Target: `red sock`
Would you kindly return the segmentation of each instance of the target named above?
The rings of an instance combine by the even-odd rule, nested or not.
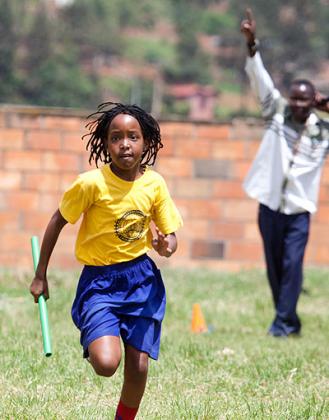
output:
[[[120,400],[118,405],[116,413],[115,420],[134,420],[138,410],[138,407],[134,408],[128,407]]]

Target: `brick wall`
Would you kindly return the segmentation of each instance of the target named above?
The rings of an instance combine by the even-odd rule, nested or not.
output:
[[[229,123],[217,124],[161,121],[164,148],[159,153],[156,169],[165,177],[172,195],[184,218],[184,226],[179,232],[179,249],[172,259],[160,259],[152,254],[160,265],[192,267],[206,265],[213,268],[234,270],[256,266],[263,266],[263,253],[256,223],[257,204],[245,196],[241,184],[259,144],[262,132],[262,121],[235,120]],[[31,268],[30,236],[37,235],[41,239],[49,218],[57,207],[60,196],[78,173],[89,169],[88,156],[81,138],[84,128],[86,112],[81,111],[24,107],[2,106],[0,110],[0,267],[10,267]],[[320,208],[313,221],[306,263],[314,265],[329,265],[329,166],[325,165],[320,194]],[[74,258],[74,245],[77,226],[65,226],[51,261],[52,267],[75,268],[79,267]]]

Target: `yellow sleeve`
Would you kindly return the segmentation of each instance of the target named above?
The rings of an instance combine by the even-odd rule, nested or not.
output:
[[[64,219],[73,224],[77,222],[83,212],[84,212],[89,208],[93,201],[93,195],[92,188],[89,187],[81,176],[79,176],[68,189],[64,194],[60,202],[59,206],[59,210]]]
[[[159,228],[162,233],[167,234],[175,232],[183,225],[183,222],[180,214],[171,197],[166,184],[163,178],[160,178],[155,201],[153,209],[153,213],[152,218],[157,227]]]

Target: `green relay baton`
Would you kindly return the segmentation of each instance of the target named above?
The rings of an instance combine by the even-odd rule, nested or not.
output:
[[[40,319],[42,335],[43,343],[43,347],[44,353],[46,357],[50,357],[52,355],[51,342],[50,332],[49,325],[47,308],[46,301],[43,295],[40,295],[38,299],[38,303]],[[31,239],[32,255],[33,259],[34,269],[36,271],[39,260],[39,250],[38,237],[34,235]]]

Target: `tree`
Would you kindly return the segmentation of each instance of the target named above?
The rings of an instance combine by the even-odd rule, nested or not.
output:
[[[37,12],[26,41],[27,53],[24,62],[24,75],[21,81],[22,85],[21,89],[24,100],[28,103],[47,106],[60,106],[91,107],[95,105],[98,92],[98,82],[82,72],[80,66],[77,55],[74,49],[69,42],[64,43],[65,47],[57,40],[54,23],[48,17],[46,8],[41,4]]]
[[[199,12],[196,6],[198,2],[185,0],[173,0],[173,19],[178,37],[177,50],[177,59],[176,68],[173,68],[171,72],[167,70],[167,76],[171,81],[190,82],[195,82],[203,84],[209,83],[210,79],[210,75],[208,69],[208,59],[205,53],[201,50],[196,36],[199,26],[198,20]]]
[[[0,102],[11,102],[11,99],[14,93],[13,90],[16,80],[15,53],[17,45],[17,39],[14,27],[14,18],[12,4],[11,0],[2,0],[0,11],[0,51],[1,55],[0,66],[0,74],[1,78],[0,89]]]
[[[257,22],[257,34],[261,41],[261,50],[266,66],[271,73],[276,76],[276,81],[280,87],[287,87],[293,78],[301,72],[315,72],[326,54],[325,48],[328,48],[328,22],[329,13],[324,1],[320,0],[292,0],[288,2],[281,0],[274,2],[265,2],[261,0],[250,0],[249,4],[253,11]],[[244,6],[237,0],[232,0],[230,4],[232,13],[239,14],[241,20],[245,14]],[[326,42],[325,33],[327,38]]]

